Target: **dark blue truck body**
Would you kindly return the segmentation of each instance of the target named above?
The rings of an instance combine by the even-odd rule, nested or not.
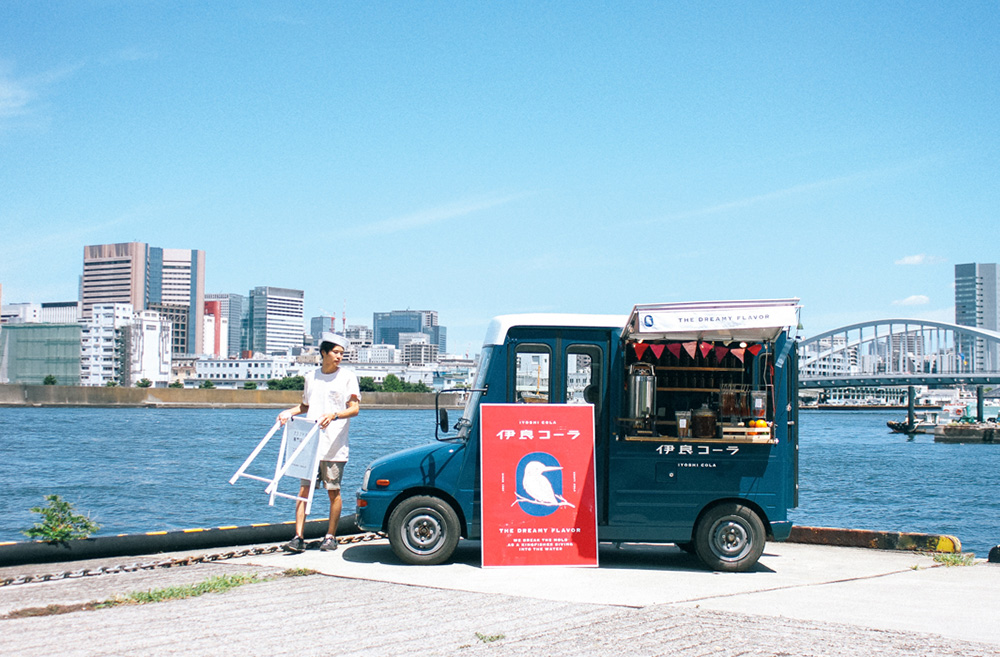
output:
[[[379,458],[370,464],[357,496],[358,522],[363,530],[388,532],[396,554],[410,563],[438,563],[449,558],[459,538],[477,539],[481,533],[479,427],[478,405],[485,403],[590,403],[594,407],[598,532],[600,541],[674,543],[697,554],[710,567],[721,570],[746,570],[756,564],[766,539],[784,540],[792,529],[786,513],[797,504],[797,353],[786,326],[744,327],[738,322],[725,328],[640,330],[643,308],[675,308],[668,306],[636,307],[631,316],[538,315],[499,317],[490,325],[476,382],[455,434],[445,434],[443,440]],[[695,316],[715,312],[720,316],[751,303],[757,314],[777,303],[782,319],[797,300],[694,304]],[[677,412],[699,411],[702,420],[685,435]],[[647,396],[637,401],[635,392],[643,382]],[[747,409],[751,394],[758,407]]]

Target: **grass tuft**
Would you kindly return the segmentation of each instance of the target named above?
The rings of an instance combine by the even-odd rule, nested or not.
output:
[[[115,606],[122,604],[143,604],[195,597],[208,593],[222,593],[243,585],[268,581],[274,577],[262,578],[256,574],[216,575],[196,584],[133,592],[99,603],[99,608]]]
[[[137,591],[105,600],[67,605],[54,604],[43,607],[34,607],[15,610],[5,615],[0,616],[0,620],[29,617],[58,615],[80,611],[89,611],[133,604],[144,604],[195,597],[208,593],[223,593],[240,586],[275,580],[277,576],[262,577],[257,574],[235,574],[229,575],[214,576],[192,585],[169,587],[144,591]],[[287,577],[300,577],[314,574],[318,571],[303,568],[284,570],[280,576]]]
[[[972,566],[975,562],[975,553],[967,552],[969,553],[936,553],[932,556],[934,561],[948,567],[955,566]]]
[[[505,634],[485,635],[476,631],[475,635],[480,642],[488,644],[497,641],[501,640],[505,638]]]

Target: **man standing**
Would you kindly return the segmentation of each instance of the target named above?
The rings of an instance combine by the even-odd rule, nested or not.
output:
[[[327,490],[330,502],[328,531],[323,540],[320,549],[326,551],[338,549],[335,535],[342,508],[340,492],[343,470],[348,458],[349,447],[348,434],[350,418],[358,415],[360,408],[360,393],[358,380],[353,371],[339,366],[349,342],[344,337],[331,332],[324,332],[321,337],[320,353],[322,358],[321,366],[306,375],[302,402],[295,407],[282,411],[277,420],[283,425],[294,416],[305,412],[306,418],[319,424],[319,448],[320,462],[317,485]],[[295,525],[296,536],[282,547],[285,551],[297,553],[305,550],[304,529],[306,514],[306,503],[300,499],[296,504]],[[308,497],[311,481],[300,478],[300,498]]]

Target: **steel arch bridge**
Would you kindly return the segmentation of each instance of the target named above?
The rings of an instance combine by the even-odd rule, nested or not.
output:
[[[874,320],[845,326],[802,340],[799,344],[799,364],[800,386],[806,388],[821,388],[853,386],[1000,384],[1000,333],[978,328],[928,320],[899,318]]]

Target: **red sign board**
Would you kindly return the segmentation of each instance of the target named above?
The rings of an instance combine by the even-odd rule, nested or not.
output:
[[[570,404],[485,404],[481,406],[482,558],[483,567],[521,565],[597,566],[597,529],[594,448],[594,410],[592,405]]]

